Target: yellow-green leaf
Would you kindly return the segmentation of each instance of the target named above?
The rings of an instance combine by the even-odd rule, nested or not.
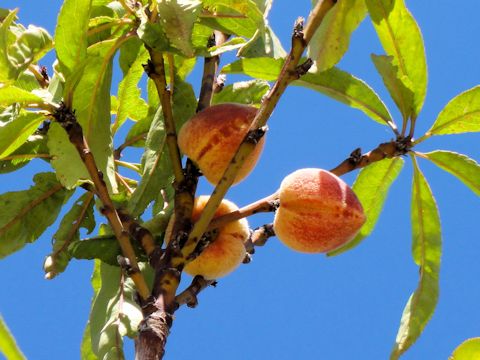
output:
[[[31,92],[14,86],[6,86],[4,87],[0,87],[0,106],[5,107],[9,105],[17,103],[23,106],[31,104],[40,104],[44,102],[42,98]]]
[[[430,188],[414,157],[412,156],[414,167],[411,210],[412,232],[413,239],[412,244],[413,261],[419,266],[419,282],[416,290],[410,297],[403,312],[395,343],[391,355],[391,359],[398,359],[419,337],[433,314],[438,300],[439,288],[439,278],[441,255],[441,228],[440,219],[436,203]]]
[[[320,72],[329,69],[339,62],[347,50],[349,45],[351,35],[366,16],[367,10],[364,0],[338,0],[334,7],[328,12],[320,26],[315,33],[308,46],[308,56],[316,61],[316,66]]]
[[[60,10],[55,31],[55,48],[62,72],[68,81],[69,75],[78,70],[78,66],[83,62],[87,55],[87,34],[92,0],[65,0]]]
[[[449,151],[444,151],[439,150],[419,155],[431,161],[444,170],[450,173],[456,177],[472,190],[476,195],[480,196],[480,164],[465,155]]]
[[[41,114],[30,112],[22,111],[16,116],[12,116],[11,120],[4,122],[0,119],[0,159],[5,157],[13,152],[25,143],[29,136],[33,134],[41,123],[45,120],[45,117]]]
[[[411,87],[414,94],[413,103],[411,107],[413,110],[413,116],[417,116],[423,105],[426,93],[427,85],[427,66],[424,46],[421,32],[414,18],[407,8],[403,0],[366,0],[367,7],[374,26],[386,54],[393,57],[393,65],[398,66],[399,70],[399,80],[403,82],[408,78],[408,83],[404,83],[407,88]]]
[[[451,100],[440,113],[432,126],[426,135],[429,136],[433,135],[456,134],[468,132],[480,132],[480,86],[476,86],[460,94]]]
[[[475,337],[477,338],[472,338],[468,339],[461,344],[457,347],[449,358],[449,360],[471,360],[480,359],[480,337]]]
[[[386,159],[369,165],[361,170],[352,188],[362,204],[366,217],[366,221],[355,238],[351,241],[340,248],[328,253],[328,257],[338,255],[355,247],[365,238],[371,234],[380,216],[390,188],[393,183],[398,176],[402,169],[405,161],[399,157],[391,159]]]
[[[64,202],[68,199],[71,193],[62,187],[62,186],[57,180],[54,173],[37,173],[34,178],[35,184],[29,189],[24,191],[8,192],[0,195],[0,259],[20,249],[28,243],[34,242],[56,219]]]
[[[295,85],[299,85],[310,88],[352,107],[360,110],[372,119],[383,125],[389,124],[393,127],[396,127],[387,108],[380,98],[371,87],[363,81],[346,72],[335,67],[322,72],[309,72],[293,83]]]
[[[26,358],[16,343],[15,339],[9,330],[1,315],[0,316],[0,353],[4,355],[8,360],[22,360],[26,359]]]

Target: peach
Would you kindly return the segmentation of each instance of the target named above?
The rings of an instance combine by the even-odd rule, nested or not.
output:
[[[250,234],[247,219],[241,219],[229,223],[219,229],[218,237],[196,258],[185,266],[184,271],[192,276],[201,275],[205,278],[212,280],[225,276],[235,270],[242,262],[246,255],[246,251],[244,243]],[[210,196],[200,196],[195,199],[192,220],[197,221]],[[214,216],[217,217],[239,209],[233,202],[223,199]],[[171,220],[166,231],[166,239],[169,240],[173,225]]]
[[[185,123],[180,130],[178,136],[178,143],[180,150],[198,166],[209,182],[215,185],[219,182],[224,172],[250,128],[251,123],[255,116],[257,111],[256,107],[232,103],[227,103],[211,106],[198,113]],[[251,154],[247,158],[237,175],[233,183],[238,183],[246,177],[254,167],[262,151],[264,143],[264,137],[262,137]]]
[[[333,250],[345,244],[354,238],[366,220],[362,206],[352,189],[341,179],[328,171],[320,169],[309,168],[298,170],[289,175],[282,181],[279,192],[279,199],[280,205],[275,215],[274,228],[276,235],[280,241],[294,250],[305,253],[321,253]]]

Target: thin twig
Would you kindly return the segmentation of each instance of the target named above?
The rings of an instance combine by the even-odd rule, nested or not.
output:
[[[208,280],[200,276],[195,276],[192,281],[188,288],[175,297],[175,301],[177,304],[177,308],[184,304],[191,308],[197,307],[198,302],[197,298],[198,294],[206,288],[210,286],[216,286],[216,280]]]
[[[59,108],[53,115],[56,121],[64,128],[68,135],[71,143],[74,145],[82,160],[94,184],[97,193],[103,204],[102,212],[108,219],[125,257],[129,260],[131,267],[130,275],[142,300],[147,300],[150,294],[148,286],[138,266],[134,249],[133,248],[127,231],[125,230],[110,196],[102,174],[97,167],[94,157],[83,134],[82,126],[78,123],[74,112],[62,103]]]

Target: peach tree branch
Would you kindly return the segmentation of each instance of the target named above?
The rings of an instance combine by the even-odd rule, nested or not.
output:
[[[55,111],[52,115],[55,120],[64,128],[68,135],[70,141],[75,147],[91,178],[98,196],[102,202],[103,206],[102,212],[108,219],[118,241],[124,256],[128,259],[130,268],[130,275],[141,298],[145,301],[150,295],[150,290],[138,266],[134,250],[132,246],[128,232],[125,230],[118,213],[110,197],[103,175],[99,170],[97,166],[93,155],[83,134],[82,126],[77,122],[75,113],[62,103]]]

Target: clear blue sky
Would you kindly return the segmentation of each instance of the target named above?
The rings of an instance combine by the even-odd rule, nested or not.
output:
[[[168,343],[166,359],[273,359],[277,360],[298,359],[386,359],[394,342],[404,304],[417,285],[418,271],[411,258],[410,207],[411,167],[409,160],[392,190],[374,234],[353,251],[334,258],[293,253],[272,237],[266,247],[258,250],[253,262],[220,281],[216,289],[209,289],[201,294],[199,308],[178,310]],[[360,112],[338,103],[310,90],[290,88],[272,116],[265,150],[256,169],[247,180],[231,190],[227,197],[241,206],[273,192],[287,174],[299,168],[308,167],[332,168],[358,146],[366,151],[393,137],[388,129],[370,120]],[[0,262],[3,286],[0,302],[0,311],[27,357],[36,360],[74,359],[79,357],[79,345],[88,316],[92,292],[90,286],[91,262],[72,261],[66,272],[52,281],[44,281],[42,267],[44,256],[49,253],[52,227],[35,243]],[[480,289],[478,284],[480,247],[478,231],[480,201],[458,181],[423,160],[420,165],[431,185],[440,210],[443,228],[443,252],[439,303],[436,312],[420,339],[403,359],[446,359],[453,349],[466,338],[480,335]],[[451,0],[410,1],[406,2],[422,29],[427,53],[429,80],[426,102],[418,121],[417,135],[428,129],[446,102],[459,93],[480,83],[480,48],[478,44],[480,2],[468,0],[453,4]],[[352,38],[351,49],[339,66],[366,81],[384,98],[395,117],[399,118],[370,60],[370,54],[383,52],[367,18]],[[2,7],[19,7],[20,22],[43,26],[53,34],[56,15],[62,1],[3,0]],[[277,1],[273,5],[270,22],[287,50],[292,25],[296,17],[308,15],[310,1]],[[480,134],[442,136],[422,144],[419,150],[446,149],[464,153],[480,162]],[[49,171],[48,167],[38,160],[17,172],[0,178],[0,192],[26,189],[31,184],[32,174],[38,171]],[[269,216],[258,215],[250,220],[252,228],[272,220]],[[198,67],[189,79],[198,87],[200,73]],[[202,183],[199,193],[206,193],[212,188]],[[343,178],[351,184],[356,174],[349,174]]]

